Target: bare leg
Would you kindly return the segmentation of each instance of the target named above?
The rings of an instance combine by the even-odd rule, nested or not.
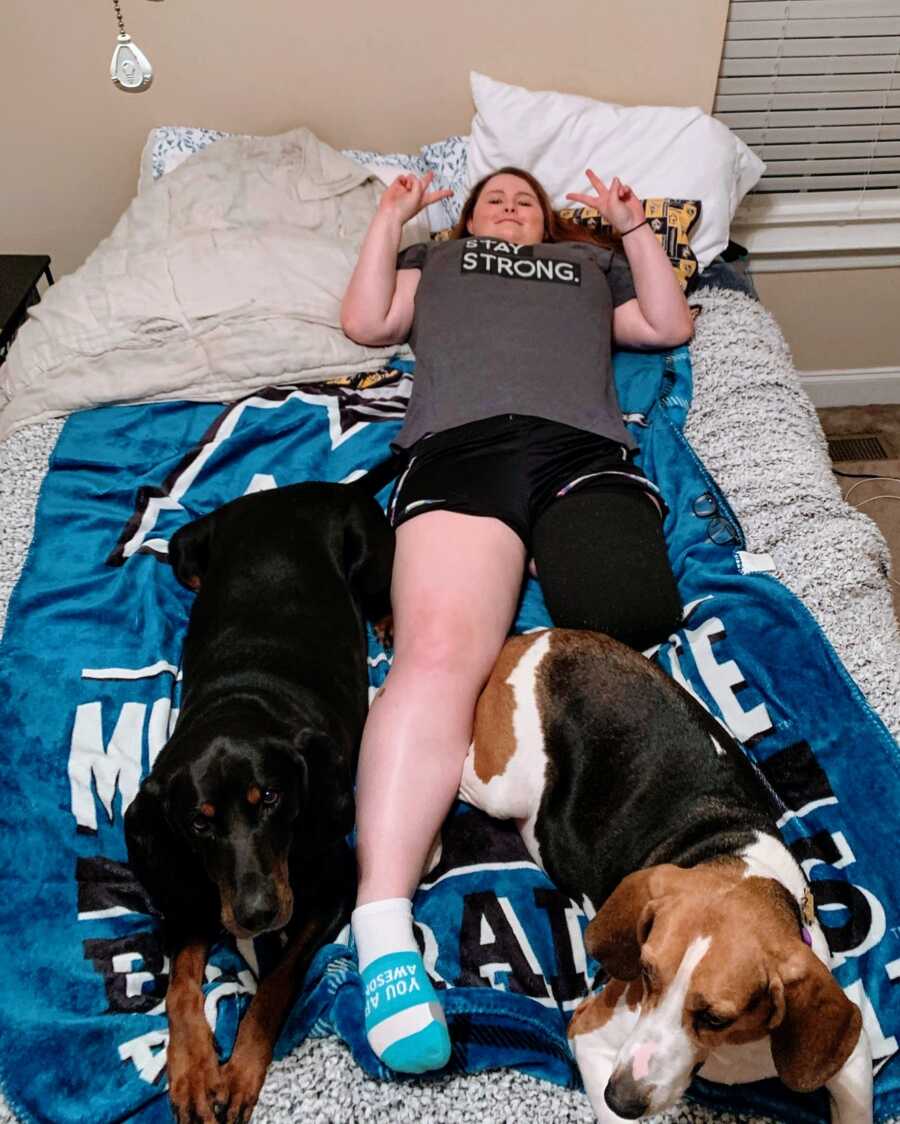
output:
[[[500,520],[439,511],[424,514],[398,527],[392,590],[395,656],[383,691],[373,704],[364,732],[357,784],[359,904],[394,897],[411,897],[419,880],[428,851],[456,795],[471,734],[475,703],[512,623],[520,590],[525,559],[525,547],[517,535]]]
[[[410,902],[431,845],[457,793],[472,730],[476,700],[508,632],[516,609],[525,559],[524,545],[515,533],[499,520],[444,512],[428,512],[402,525],[398,530],[392,589],[395,637],[395,659],[380,697],[374,702],[364,732],[357,786],[357,858],[360,876],[357,904],[352,919],[366,999],[366,1032],[370,1046],[386,1065],[401,1072],[418,1073],[439,1068],[447,1062],[451,1047],[442,1007],[429,981],[415,941]]]

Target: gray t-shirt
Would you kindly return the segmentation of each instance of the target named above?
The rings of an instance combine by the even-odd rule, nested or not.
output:
[[[398,255],[397,268],[421,268],[410,342],[416,358],[414,387],[404,425],[393,444],[405,449],[426,434],[502,414],[528,415],[556,421],[636,447],[623,422],[611,372],[612,308],[636,296],[626,258],[592,243],[570,242],[519,245],[487,238],[467,238],[439,243],[413,245]]]

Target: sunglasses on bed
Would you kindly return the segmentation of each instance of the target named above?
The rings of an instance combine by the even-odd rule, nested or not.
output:
[[[718,545],[729,545],[739,541],[738,533],[732,523],[720,514],[718,502],[714,494],[706,491],[695,499],[692,506],[693,512],[698,518],[710,520],[706,526],[707,537],[714,543]]]

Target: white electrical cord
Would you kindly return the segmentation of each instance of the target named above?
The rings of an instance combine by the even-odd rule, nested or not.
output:
[[[851,486],[844,495],[845,501],[849,502],[849,498],[855,489],[866,483],[874,481],[888,481],[900,483],[900,478],[873,474],[864,476]],[[877,500],[900,500],[900,495],[889,493],[881,493],[874,496],[868,497],[858,503],[850,504],[857,510]],[[889,581],[900,589],[900,583],[889,575],[887,575]],[[852,474],[838,473],[845,476]]]

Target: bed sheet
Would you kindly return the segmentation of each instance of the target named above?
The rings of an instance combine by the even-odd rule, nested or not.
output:
[[[176,700],[174,671],[189,600],[158,561],[166,536],[188,516],[241,492],[305,477],[345,479],[377,460],[397,426],[408,391],[408,370],[401,362],[391,373],[324,385],[269,391],[227,408],[179,404],[97,411],[71,419],[53,457],[61,492],[45,486],[37,541],[13,602],[1,663],[8,711],[18,722],[4,769],[9,792],[3,837],[33,858],[3,869],[28,871],[25,890],[7,875],[5,922],[8,944],[27,943],[29,955],[0,972],[4,1009],[19,1020],[4,1033],[0,1061],[6,1093],[22,1117],[40,1117],[54,1094],[61,1100],[51,1119],[83,1119],[88,1094],[95,1117],[164,1119],[161,1083],[164,1020],[157,1010],[166,978],[140,892],[121,865],[120,817],[123,799],[164,739]],[[685,680],[746,740],[787,803],[786,835],[809,855],[825,924],[839,934],[841,983],[866,987],[879,1034],[880,1120],[896,1113],[896,1079],[885,1063],[896,1051],[897,1008],[891,993],[890,928],[898,922],[889,869],[869,854],[878,844],[851,780],[836,781],[844,755],[881,759],[882,818],[896,818],[896,745],[849,680],[807,609],[786,591],[801,573],[795,528],[781,528],[779,510],[756,511],[754,488],[737,486],[720,499],[750,540],[722,555],[688,519],[666,529],[690,614],[682,633],[656,657]],[[421,890],[416,912],[437,946],[429,963],[445,983],[457,1047],[452,1068],[467,1074],[486,1065],[513,1064],[571,1087],[577,1080],[565,1051],[564,1020],[593,971],[570,936],[588,920],[584,904],[563,901],[528,861],[515,834],[462,808],[446,827],[444,865]],[[799,459],[777,417],[798,426],[791,378],[764,348],[765,314],[739,293],[706,294],[691,368],[685,350],[667,357],[619,359],[623,402],[650,472],[660,479],[676,513],[695,492],[715,485],[681,432],[687,416],[726,478],[738,469],[729,457],[735,429],[722,445],[705,434],[708,409],[729,425],[722,387],[739,401],[749,387],[777,414],[770,425],[786,459]],[[352,948],[325,949],[281,1042],[286,1050],[308,1035],[339,1032],[365,1072],[385,1077],[362,1040]],[[267,950],[223,948],[209,984],[225,1049]],[[797,1120],[821,1117],[821,1098],[786,1104],[779,1090],[752,1090],[749,1100],[697,1086],[702,1103]],[[22,943],[18,900],[34,900],[37,885],[57,910],[28,924],[41,939]],[[828,730],[805,726],[795,696],[822,689],[827,683]],[[871,655],[860,678],[890,725],[896,717],[881,693],[891,677]],[[760,375],[743,355],[743,385],[731,387],[730,355],[741,350],[742,334],[753,335]],[[272,1080],[307,1087],[303,1054],[277,1066]],[[545,623],[538,589],[530,583],[517,627]],[[880,548],[851,516],[861,560],[877,572]],[[61,978],[53,951],[57,941],[77,948],[78,972]],[[105,673],[149,667],[147,651],[162,652],[165,666],[139,680]],[[115,602],[128,606],[127,624],[98,623],[97,607]],[[407,1082],[426,1105],[446,1095],[446,1082]],[[748,674],[745,650],[755,632],[765,646],[766,660]],[[385,674],[387,658],[369,638],[373,689]],[[252,420],[263,427],[238,457],[233,437]],[[506,1074],[484,1075],[480,1089],[521,1087]],[[342,1053],[336,1081],[366,1081]],[[700,395],[688,416],[693,385],[715,377],[719,391]],[[560,1090],[555,1119],[585,1107]],[[498,869],[474,871],[472,840]],[[165,435],[165,454],[144,425],[151,415]],[[852,663],[860,660],[838,626],[833,635]],[[743,401],[745,422],[760,446],[759,421]],[[829,502],[818,506],[824,520],[849,517]],[[878,631],[877,616],[870,634],[890,653],[890,630]],[[151,580],[134,584],[128,568],[144,567]],[[58,723],[49,736],[39,725],[47,713]],[[796,505],[802,481],[794,479],[787,502]],[[280,1110],[263,1098],[259,1118]],[[331,1045],[309,1041],[305,1057]],[[136,681],[152,687],[146,696],[133,694]],[[304,426],[315,415],[315,441]],[[727,347],[707,338],[727,333]]]

